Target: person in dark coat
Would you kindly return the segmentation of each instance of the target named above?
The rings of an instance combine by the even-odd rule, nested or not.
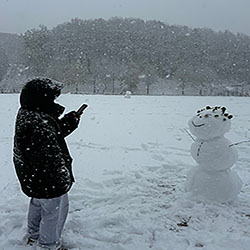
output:
[[[72,111],[60,119],[65,107],[55,103],[55,99],[60,95],[63,85],[60,83],[47,78],[35,78],[25,84],[20,95],[20,102],[21,106],[18,112],[16,119],[14,141],[14,155],[13,157],[16,173],[20,183],[22,191],[29,197],[31,197],[28,215],[28,225],[29,243],[37,242],[37,249],[63,249],[61,246],[61,234],[68,212],[68,198],[67,194],[71,187],[74,181],[72,170],[72,160],[64,138],[74,131],[78,126],[80,118],[76,112]]]

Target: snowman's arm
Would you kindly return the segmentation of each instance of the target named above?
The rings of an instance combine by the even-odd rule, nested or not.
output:
[[[229,145],[229,147],[238,145],[243,143],[250,142],[250,140],[246,140],[244,141],[243,141],[235,143]]]
[[[194,142],[195,140],[194,138],[189,131],[185,128],[184,129],[184,130],[189,136]]]

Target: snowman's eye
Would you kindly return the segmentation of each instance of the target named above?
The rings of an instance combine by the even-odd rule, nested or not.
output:
[[[207,118],[212,115],[210,114],[205,114],[204,117]]]
[[[217,114],[213,116],[216,118],[218,118],[220,116]]]

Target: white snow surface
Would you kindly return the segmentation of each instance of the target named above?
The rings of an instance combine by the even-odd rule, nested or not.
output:
[[[187,173],[197,164],[192,157],[190,151],[192,140],[183,130],[188,127],[188,120],[194,115],[196,110],[207,105],[225,105],[234,116],[230,131],[225,135],[232,142],[250,139],[250,118],[249,113],[250,99],[246,97],[214,97],[134,96],[130,99],[119,96],[91,96],[66,94],[59,97],[58,102],[66,106],[68,111],[76,109],[83,103],[90,105],[84,113],[79,128],[66,139],[74,159],[73,168],[76,181],[69,193],[70,201],[70,210],[63,235],[65,245],[74,250],[96,249],[105,250],[193,250],[197,249],[210,250],[250,250],[250,143],[243,143],[236,146],[239,156],[233,168],[243,181],[242,191],[233,203],[205,203],[197,201],[184,191]],[[26,219],[29,199],[21,193],[12,162],[13,135],[15,116],[19,106],[19,95],[3,94],[0,97],[0,117],[1,121],[0,140],[0,169],[1,173],[0,200],[0,250],[16,250],[33,249],[24,244],[23,238],[26,231]]]

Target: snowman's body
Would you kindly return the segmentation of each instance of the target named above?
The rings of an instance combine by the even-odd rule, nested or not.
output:
[[[218,137],[214,138],[211,140],[204,140],[197,138],[191,147],[191,154],[192,156],[201,168],[207,171],[215,171],[224,170],[232,167],[236,161],[238,157],[237,151],[236,151],[235,147],[230,147],[231,142],[223,136],[222,137]]]
[[[189,122],[190,132],[197,137],[191,147],[191,154],[192,156],[198,164],[198,166],[192,169],[188,174],[186,186],[186,190],[191,192],[195,195],[210,200],[221,202],[226,202],[234,200],[237,196],[241,189],[242,183],[239,177],[235,171],[231,169],[238,157],[235,147],[229,145],[232,143],[224,137],[224,134],[229,131],[231,123],[232,116],[225,113],[225,108],[218,107],[214,108],[207,107],[206,109],[199,111],[197,116],[193,117]]]
[[[133,94],[129,91],[126,91],[125,96],[124,94],[124,98],[131,98],[131,94]]]

